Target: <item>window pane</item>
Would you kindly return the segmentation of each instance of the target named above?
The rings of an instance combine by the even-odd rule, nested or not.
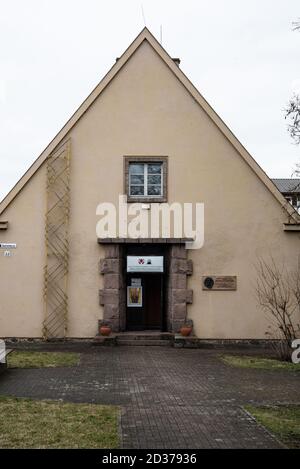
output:
[[[153,185],[153,184],[158,185],[162,184],[161,183],[161,176],[159,174],[155,175],[150,175],[149,173],[148,178],[148,184]]]
[[[148,194],[149,196],[153,195],[156,196],[160,196],[161,194],[161,186],[159,185],[148,185]]]
[[[133,196],[144,195],[144,187],[143,185],[141,186],[130,186],[130,195]]]
[[[144,185],[144,175],[131,175],[130,178],[130,184],[140,184]]]
[[[161,174],[162,163],[154,163],[152,164],[148,164],[148,174]]]
[[[144,164],[142,164],[130,163],[129,168],[130,174],[144,174]]]

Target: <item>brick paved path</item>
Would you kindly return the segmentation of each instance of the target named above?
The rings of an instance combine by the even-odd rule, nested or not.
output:
[[[221,362],[217,357],[225,351],[215,350],[196,350],[150,347],[96,347],[88,346],[82,350],[80,366],[66,368],[22,369],[9,370],[0,377],[0,395],[12,395],[24,397],[58,399],[75,402],[86,402],[118,405],[122,407],[121,425],[122,431],[122,444],[124,448],[272,448],[280,447],[279,443],[244,411],[242,406],[247,403],[268,404],[300,401],[299,390],[300,378],[299,373],[231,368]]]

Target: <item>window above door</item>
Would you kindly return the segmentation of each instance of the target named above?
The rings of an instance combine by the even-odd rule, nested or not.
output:
[[[167,157],[129,157],[125,156],[125,194],[126,192],[128,202],[146,202],[150,203],[155,202],[167,202]]]
[[[163,167],[162,163],[156,162],[158,163],[129,163],[129,196],[132,197],[162,197],[163,193],[163,185],[162,181],[163,173]]]

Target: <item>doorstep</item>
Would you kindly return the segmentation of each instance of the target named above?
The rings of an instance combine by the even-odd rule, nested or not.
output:
[[[94,345],[122,346],[124,345],[129,346],[164,346],[164,347],[173,345],[174,338],[174,334],[172,333],[157,331],[126,331],[128,332],[112,333],[108,336],[104,336],[97,334],[93,341]]]
[[[157,346],[181,348],[199,348],[199,339],[195,336],[184,337],[180,334],[176,334],[168,332],[154,331],[126,331],[128,332],[112,333],[108,336],[104,336],[97,334],[93,341],[93,345],[106,346]]]

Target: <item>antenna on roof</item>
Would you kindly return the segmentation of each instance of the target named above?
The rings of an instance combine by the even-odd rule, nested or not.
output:
[[[160,26],[160,44],[162,45],[163,32],[163,28],[161,24]]]
[[[142,18],[143,16],[144,25],[146,28],[146,22],[143,6],[143,4],[141,4]]]

